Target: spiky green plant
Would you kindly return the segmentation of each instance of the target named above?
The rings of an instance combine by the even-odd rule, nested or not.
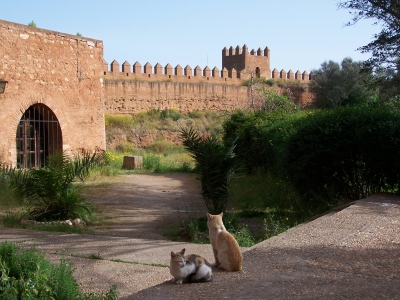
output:
[[[209,213],[214,214],[218,214],[225,211],[227,206],[229,185],[231,181],[235,176],[238,169],[234,162],[235,155],[234,151],[235,147],[235,143],[229,146],[225,146],[223,142],[216,137],[212,136],[203,138],[195,131],[191,128],[187,130],[182,128],[181,132],[183,139],[183,144],[187,149],[196,162],[196,171],[199,175],[202,191],[202,195]]]
[[[80,186],[75,181],[83,182],[89,175],[93,168],[107,163],[107,159],[104,153],[97,152],[93,154],[85,153],[81,155],[71,156],[65,153],[60,152],[49,156],[44,166],[39,168],[23,169],[9,169],[7,173],[10,179],[10,183],[17,195],[23,199],[26,204],[29,215],[36,220],[61,220],[79,217],[90,216],[94,208],[93,204],[80,194],[79,190]]]

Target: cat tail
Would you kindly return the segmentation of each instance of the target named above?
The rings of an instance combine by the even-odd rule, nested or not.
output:
[[[210,268],[212,268],[212,264],[210,263],[205,259],[204,260],[205,264]]]

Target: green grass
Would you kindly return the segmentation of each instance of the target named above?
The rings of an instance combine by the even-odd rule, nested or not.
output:
[[[169,152],[161,153],[156,153],[151,151],[139,150],[128,153],[126,152],[122,153],[115,151],[108,151],[107,153],[110,158],[110,165],[93,171],[92,178],[104,176],[114,176],[124,174],[146,172],[164,173],[171,172],[181,172],[192,173],[196,164],[187,152],[182,150],[182,147],[177,147]],[[123,164],[124,156],[142,156],[143,160],[143,168],[139,170],[123,170]]]

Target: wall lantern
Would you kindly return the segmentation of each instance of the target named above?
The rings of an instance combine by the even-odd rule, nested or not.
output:
[[[2,79],[0,79],[0,94],[3,94],[5,90],[6,86],[6,84],[9,82]]]

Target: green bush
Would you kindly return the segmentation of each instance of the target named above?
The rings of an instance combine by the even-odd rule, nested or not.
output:
[[[369,109],[353,107],[345,107],[335,110],[302,111],[294,114],[273,114],[236,112],[224,125],[226,142],[238,136],[237,143],[238,158],[244,162],[249,173],[263,172],[281,179],[294,187],[295,194],[299,195],[301,200],[283,201],[281,206],[290,206],[303,214],[310,215],[325,211],[341,201],[348,201],[365,198],[374,193],[387,191],[394,192],[399,191],[400,175],[398,171],[400,164],[400,114],[395,110],[381,109]]]
[[[202,117],[206,114],[205,113],[204,111],[196,110],[194,111],[188,112],[188,117],[190,118],[197,119]]]
[[[161,141],[157,141],[150,145],[146,147],[146,150],[158,153],[168,152],[172,151],[175,147],[175,145],[171,142],[164,140],[159,140]]]
[[[113,115],[107,114],[109,115],[105,115],[105,126],[108,127],[124,128],[128,128],[132,127],[135,123],[135,119],[130,115]]]
[[[144,154],[143,157],[143,168],[150,171],[157,172],[157,173],[161,172],[161,156],[156,154],[150,153],[148,154]]]
[[[369,110],[358,108],[342,108],[334,111],[323,111],[308,116],[303,122],[296,133],[287,142],[287,155],[281,163],[297,189],[306,197],[310,199],[321,198],[326,199],[325,207],[318,208],[316,203],[309,204],[319,210],[326,208],[330,201],[363,199],[374,193],[388,191],[399,192],[400,175],[398,171],[400,167],[400,114],[396,112],[387,110]]]
[[[244,80],[242,82],[242,86],[250,86],[256,84],[260,85],[264,85],[273,86],[275,83],[276,82],[272,79],[268,79],[264,77],[253,77],[252,79]]]
[[[3,175],[9,178],[11,186],[19,197],[24,200],[28,210],[28,214],[34,219],[38,221],[47,220],[64,220],[70,218],[76,218],[89,217],[94,209],[93,204],[80,194],[79,189],[81,187],[76,184],[77,180],[84,181],[89,175],[91,170],[97,166],[101,166],[107,163],[107,158],[103,153],[99,153],[78,155],[72,158],[66,153],[55,153],[48,157],[45,166],[39,168],[3,170]]]
[[[33,248],[27,250],[23,249],[18,249],[13,243],[3,242],[0,246],[0,299],[50,299],[65,300],[86,299],[119,299],[115,287],[113,287],[107,292],[102,292],[98,294],[86,294],[81,291],[78,284],[72,274],[73,270],[70,265],[61,259],[59,266],[55,266],[49,261],[45,259],[44,255]]]
[[[289,88],[283,94],[279,94],[276,89],[263,86],[255,88],[257,93],[260,98],[258,101],[259,105],[258,104],[258,109],[267,113],[272,113],[270,112],[279,113],[290,113],[294,112],[299,109],[294,102]]]
[[[279,156],[282,156],[285,150],[286,141],[289,136],[295,132],[296,126],[293,125],[300,119],[307,115],[307,111],[301,111],[293,114],[271,113],[267,113],[262,111],[254,112],[250,112],[236,111],[223,125],[225,133],[224,140],[228,144],[235,140],[237,145],[235,151],[239,160],[243,163],[248,173],[256,173],[259,171],[277,173],[277,164]]]
[[[165,119],[169,118],[175,121],[179,120],[182,116],[176,109],[165,109],[160,112],[160,117],[161,119]]]

